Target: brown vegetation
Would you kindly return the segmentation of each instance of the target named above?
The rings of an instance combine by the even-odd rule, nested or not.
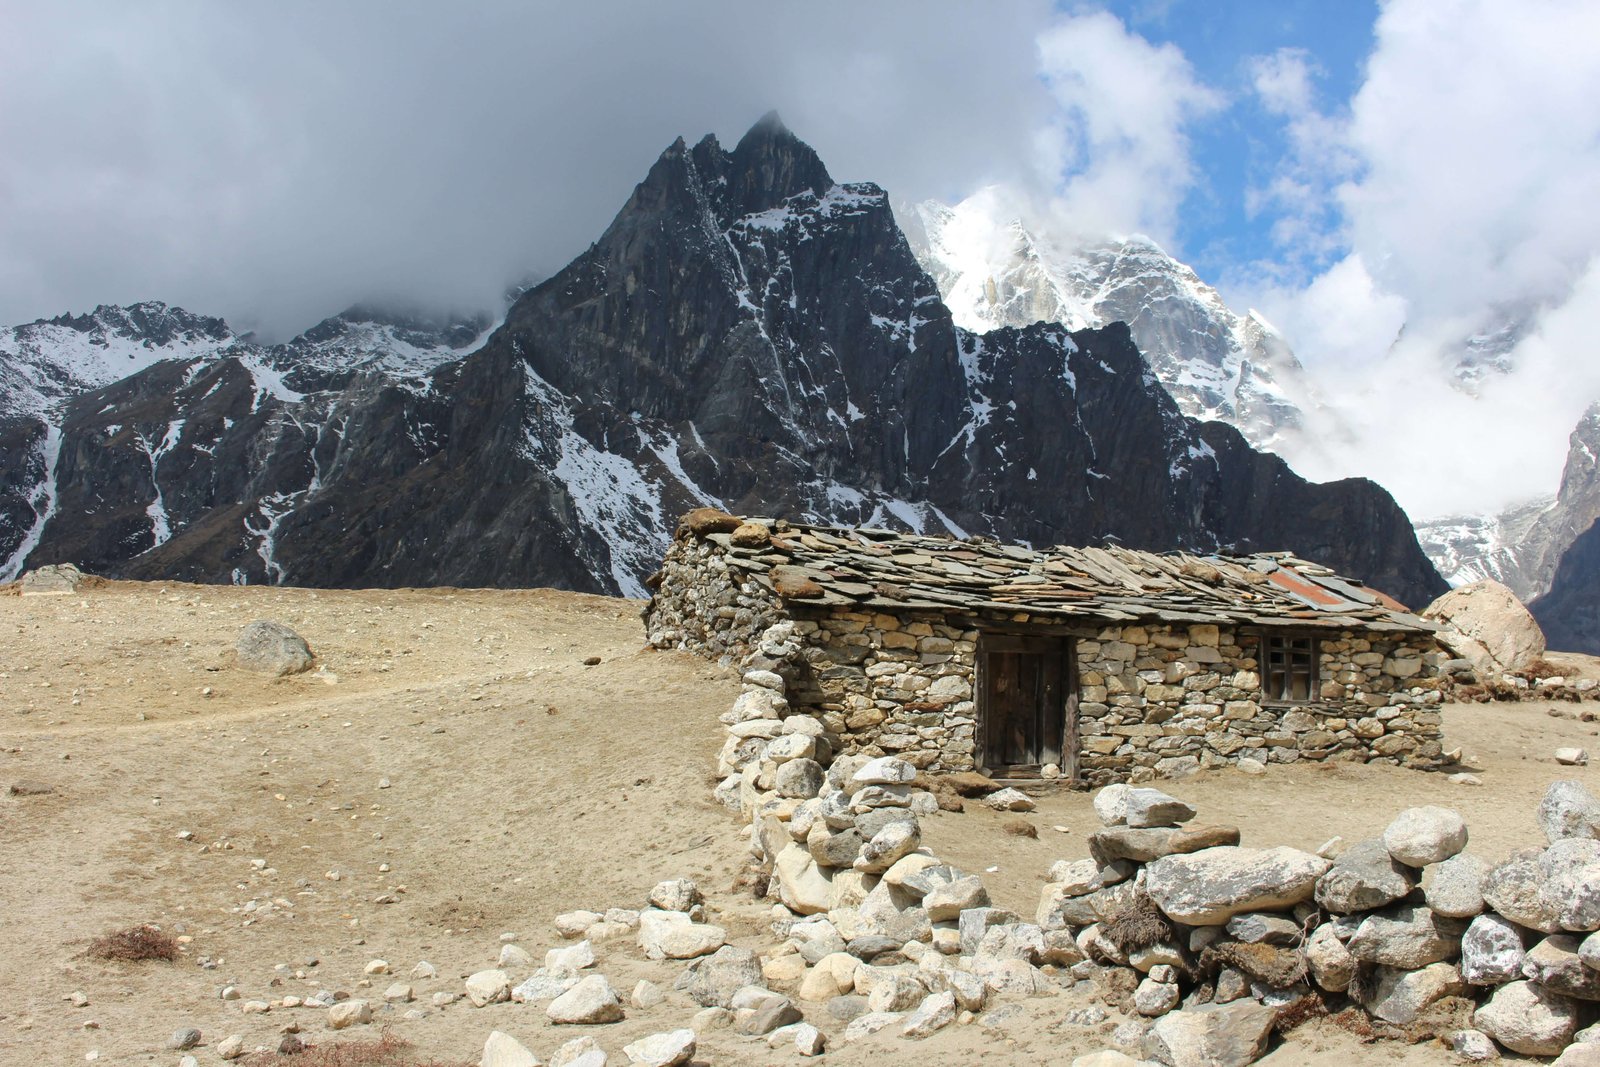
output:
[[[294,1052],[281,1051],[255,1054],[241,1061],[253,1067],[471,1067],[467,1061],[448,1061],[418,1057],[410,1043],[385,1032],[375,1040],[341,1042],[323,1045],[304,1045]]]
[[[148,960],[173,961],[180,953],[177,940],[156,926],[145,924],[105,934],[93,940],[86,951],[88,957],[109,961],[134,962]]]

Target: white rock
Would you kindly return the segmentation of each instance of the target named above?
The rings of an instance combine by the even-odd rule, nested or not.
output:
[[[1555,750],[1554,757],[1558,764],[1573,766],[1586,766],[1590,759],[1588,752],[1580,747],[1563,747]]]
[[[1140,828],[1174,826],[1192,819],[1197,814],[1193,807],[1159,790],[1151,788],[1130,788],[1124,795],[1123,813],[1125,822],[1129,827]]]
[[[382,997],[386,1003],[410,1003],[414,998],[414,988],[408,983],[396,982],[387,987]]]
[[[858,769],[851,779],[851,784],[856,787],[878,784],[906,784],[915,780],[917,773],[915,766],[904,760],[889,755],[873,759]]]
[[[1444,1039],[1446,1044],[1462,1061],[1470,1063],[1494,1061],[1500,1059],[1499,1051],[1490,1038],[1479,1030],[1462,1030],[1450,1033]]]
[[[1134,1001],[1135,1010],[1143,1016],[1154,1017],[1164,1015],[1178,1005],[1180,998],[1180,991],[1176,983],[1158,982],[1146,976],[1135,990]]]
[[[355,1025],[367,1024],[371,1021],[373,1013],[372,1005],[364,999],[350,999],[335,1004],[328,1009],[328,1025],[330,1029],[339,1030]]]
[[[660,882],[652,888],[648,899],[651,906],[665,911],[686,912],[704,900],[698,887],[692,880],[680,878]]]
[[[631,994],[630,1001],[635,1008],[648,1009],[660,1004],[664,999],[664,994],[658,986],[646,979],[641,979],[636,984]]]
[[[798,914],[809,915],[828,911],[831,906],[831,878],[822,871],[806,848],[792,842],[779,853],[774,862],[774,872],[778,880],[780,899],[785,906]]]
[[[465,994],[474,1007],[483,1007],[489,1004],[502,1002],[510,999],[510,978],[506,971],[499,969],[490,969],[474,973],[466,979]]]
[[[479,1067],[541,1067],[541,1061],[515,1038],[500,1031],[492,1031],[486,1040]]]
[[[415,980],[429,980],[437,978],[438,973],[436,967],[428,961],[424,960],[419,962],[409,971],[409,977]]]
[[[665,1033],[654,1034],[624,1046],[623,1051],[630,1063],[642,1067],[673,1067],[690,1062],[696,1052],[696,1034],[693,1029],[685,1028]]]
[[[1472,918],[1484,910],[1483,883],[1489,868],[1482,860],[1472,854],[1463,852],[1441,862],[1432,869],[1432,880],[1425,888],[1425,899],[1428,906],[1437,913],[1451,918]]]
[[[593,966],[596,960],[591,942],[584,940],[572,946],[547,951],[544,962],[545,969],[551,973],[574,972]],[[531,957],[527,962],[531,963]]]
[[[554,999],[546,1009],[546,1016],[555,1024],[579,1024],[586,1025],[619,1021],[625,1016],[620,999],[604,976],[596,974],[586,977],[571,989]]]
[[[1408,866],[1418,868],[1447,859],[1459,853],[1467,844],[1468,830],[1462,817],[1453,810],[1435,806],[1425,806],[1403,810],[1386,828],[1383,835],[1384,844],[1395,859]]]
[[[503,969],[522,968],[531,966],[533,961],[531,954],[521,947],[513,944],[506,944],[501,947],[498,958],[498,966]]]
[[[607,1067],[608,1057],[596,1039],[587,1034],[569,1041],[560,1046],[552,1055],[549,1067]]]
[[[997,791],[984,798],[984,804],[997,811],[1026,812],[1036,809],[1036,803],[1031,797],[1017,789],[1009,787]]]
[[[868,1012],[850,1021],[845,1030],[845,1041],[852,1042],[867,1037],[905,1018],[904,1013],[890,1012]]]
[[[1236,846],[1218,846],[1193,853],[1161,857],[1145,868],[1147,894],[1173,920],[1190,925],[1221,925],[1237,913],[1284,909],[1311,897],[1318,878],[1330,868],[1330,860],[1292,848],[1253,849]]]
[[[1127,794],[1134,787],[1121,783],[1117,783],[1102,788],[1093,796],[1092,804],[1095,812],[1104,825],[1110,826],[1126,824],[1126,806]]]
[[[798,1054],[804,1057],[814,1057],[822,1055],[826,1048],[826,1036],[812,1024],[802,1022],[792,1025],[793,1043]]]
[[[956,997],[951,991],[929,994],[924,998],[902,1027],[902,1036],[912,1039],[923,1039],[954,1022],[957,1012]]]
[[[511,990],[510,999],[516,1003],[533,1003],[554,999],[567,991],[577,984],[579,977],[575,972],[565,970],[553,973],[542,968]],[[435,994],[436,1003],[439,995]]]
[[[1577,1028],[1577,1012],[1574,1002],[1544,990],[1536,984],[1528,981],[1516,981],[1499,987],[1491,995],[1488,1002],[1475,1011],[1474,1025],[1507,1049],[1527,1055],[1552,1056],[1560,1052],[1571,1040]]]
[[[217,1055],[224,1060],[234,1060],[243,1055],[245,1042],[243,1036],[235,1034],[219,1042],[216,1048]]]

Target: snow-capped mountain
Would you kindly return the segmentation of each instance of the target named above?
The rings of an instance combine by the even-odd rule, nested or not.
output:
[[[1061,322],[1071,329],[1094,328],[1115,321],[1127,322],[1142,353],[1186,416],[1231,422],[1258,448],[1272,448],[1301,427],[1304,412],[1318,404],[1304,370],[1280,334],[1254,310],[1240,316],[1228,307],[1216,290],[1146,237],[1136,236],[1063,244],[1052,242],[1007,212],[1002,192],[991,187],[953,206],[929,200],[897,209],[914,251],[937,283],[957,325],[975,332],[1039,322]]]
[[[490,330],[489,316],[428,318],[357,306],[326,320],[286,344],[265,346],[237,336],[222,319],[197,315],[159,302],[145,302],[124,307],[102,305],[86,316],[65,315],[0,331],[0,442],[8,459],[0,468],[0,582],[17,575],[59,508],[58,477],[64,420],[75,399],[146,373],[161,381],[172,368],[181,368],[184,405],[194,403],[193,385],[229,371],[248,379],[253,413],[265,398],[298,405],[306,395],[365,373],[400,382],[421,380],[443,363],[459,358]],[[145,455],[153,488],[160,483],[156,475],[170,453],[214,450],[214,444],[198,439],[184,414],[160,430],[140,430],[112,421],[105,426],[107,437]],[[155,491],[147,508],[152,548],[164,543],[174,531],[162,492]]]
[[[1569,450],[1557,495],[1516,504],[1497,514],[1481,516],[1454,516],[1416,523],[1419,542],[1446,580],[1455,586],[1489,577],[1505,584],[1527,603],[1549,592],[1562,555],[1600,515],[1600,402],[1589,407],[1569,437]]]
[[[316,585],[538,585],[641,594],[683,510],[708,503],[742,513],[871,524],[1036,543],[1119,541],[1134,547],[1295,551],[1417,603],[1445,588],[1422,554],[1402,512],[1381,488],[1360,479],[1313,486],[1225,425],[1186,419],[1151,372],[1123,324],[1073,331],[1058,322],[976,332],[960,329],[898,227],[882,188],[835,182],[814,152],[769,115],[729,151],[712,138],[668,147],[598,241],[559,273],[519,295],[500,326],[470,341],[476,323],[437,345],[354,314],[269,350],[244,343],[151,363],[135,375],[64,398],[40,416],[0,418],[0,556],[10,568],[66,560],[113,575]]]

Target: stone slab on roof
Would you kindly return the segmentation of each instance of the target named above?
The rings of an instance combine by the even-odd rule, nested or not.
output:
[[[771,539],[741,537],[726,532],[680,527],[680,535],[702,537],[722,547],[729,565],[772,590],[790,607],[1029,613],[1035,615],[1127,622],[1145,621],[1403,632],[1434,632],[1438,627],[1412,614],[1394,599],[1319,565],[1282,552],[1235,556],[1143,552],[1117,547],[1055,547],[1037,550],[978,537],[960,539],[869,528],[849,529],[758,519],[745,521],[767,527]]]

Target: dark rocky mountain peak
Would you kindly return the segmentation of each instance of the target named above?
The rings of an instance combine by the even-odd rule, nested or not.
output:
[[[1151,372],[1122,323],[1076,332],[1054,323],[973,334],[955,327],[932,279],[919,265],[878,185],[834,182],[818,156],[771,115],[727,152],[712,137],[666,149],[598,240],[560,272],[525,292],[472,352],[408,342],[404,324],[355,313],[270,351],[237,346],[206,362],[163,362],[125,380],[69,398],[50,426],[15,430],[27,455],[0,496],[0,562],[72,560],[92,570],[134,576],[324,585],[549,585],[641,595],[682,511],[710,504],[730,511],[1048,544],[1116,539],[1132,548],[1284,548],[1367,580],[1414,604],[1443,591],[1393,500],[1368,482],[1311,485],[1227,427],[1184,418]]]

